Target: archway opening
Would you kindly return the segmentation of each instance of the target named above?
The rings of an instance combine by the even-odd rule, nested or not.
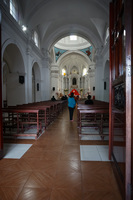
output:
[[[36,102],[41,100],[41,80],[40,69],[38,63],[34,63],[33,67],[32,68],[32,102]]]
[[[9,44],[6,48],[3,55],[3,101],[7,101],[7,105],[11,106],[14,105],[21,104],[25,103],[25,71],[23,58],[21,53],[18,47],[14,44]]]
[[[82,98],[87,98],[85,97],[89,94],[87,93],[93,93],[94,82],[94,80],[92,85],[90,81],[89,80],[90,73],[89,69],[91,65],[92,69],[94,64],[93,57],[93,52],[94,54],[93,46],[85,39],[76,35],[72,35],[74,39],[71,39],[71,35],[61,39],[55,44],[54,45],[51,51],[52,60],[54,67],[52,68],[51,66],[51,69],[53,77],[51,77],[51,80],[52,84],[58,85],[57,91],[54,92],[56,93],[60,93],[60,90],[63,95],[67,93],[68,95],[72,89],[76,88],[80,94],[81,89],[82,91]],[[57,72],[55,72],[55,65],[58,69],[58,80],[54,78],[57,74]],[[61,73],[63,69],[65,69],[65,73]],[[86,73],[83,72],[84,69],[86,69]],[[82,84],[81,86],[80,80],[82,80]],[[57,82],[59,83],[55,83],[55,81]],[[95,76],[95,72],[94,75],[92,76]]]

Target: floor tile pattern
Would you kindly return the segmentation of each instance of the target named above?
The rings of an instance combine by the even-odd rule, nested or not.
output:
[[[81,161],[109,161],[108,156],[109,149],[107,145],[80,145],[80,151]]]
[[[100,160],[96,159],[95,160],[96,154],[100,155],[100,152],[104,152],[103,155],[108,153],[108,142],[106,142],[95,140],[83,140],[78,134],[76,116],[76,109],[74,115],[74,121],[70,123],[68,109],[65,109],[59,116],[47,129],[43,135],[38,140],[27,143],[27,140],[21,140],[11,141],[15,144],[33,144],[20,158],[5,158],[0,161],[0,200],[122,200],[113,172],[110,161],[106,160],[102,161],[102,156]],[[85,156],[85,160],[81,160],[83,156]],[[88,160],[90,156],[92,160]]]
[[[32,145],[33,144],[20,144],[8,143],[4,143],[4,158],[13,158],[20,159],[24,154]]]

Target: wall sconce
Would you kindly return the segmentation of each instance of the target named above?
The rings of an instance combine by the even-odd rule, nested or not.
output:
[[[24,25],[22,25],[22,29],[24,32],[27,31],[27,27]]]

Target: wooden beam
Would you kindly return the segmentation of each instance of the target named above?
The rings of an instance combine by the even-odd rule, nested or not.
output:
[[[0,160],[3,156],[3,132],[2,117],[2,47],[1,49],[2,45],[2,40],[1,42],[2,38],[2,34],[1,31],[2,33],[2,27],[1,29],[2,23],[2,14],[0,9]]]
[[[126,43],[125,47],[126,53],[126,171],[125,190],[126,191],[125,198],[126,200],[130,200],[133,199],[132,193],[133,179],[133,145],[132,147],[133,141],[133,1],[129,0],[126,0],[125,7],[125,21],[126,39]]]
[[[114,25],[114,18],[113,7],[113,3],[110,3],[110,16],[109,21],[110,25],[109,23],[110,28],[109,26],[110,36],[110,50],[109,48],[110,52],[110,81],[109,92],[110,90],[109,95],[109,158],[111,161],[112,145],[112,139],[113,141],[112,136],[113,138],[112,133],[112,81],[113,65],[113,61],[112,54],[113,38],[112,33]]]

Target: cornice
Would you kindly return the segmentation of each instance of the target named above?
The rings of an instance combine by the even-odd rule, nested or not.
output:
[[[36,46],[34,42],[31,38],[31,36],[30,32],[24,32],[21,27],[18,23],[12,16],[9,12],[8,7],[7,7],[2,3],[0,3],[2,12],[2,30],[4,32],[5,29],[8,25],[10,28],[11,29],[7,31],[11,31],[8,33],[12,33],[14,32],[19,37],[23,40],[24,40],[26,45],[30,45],[30,48],[26,48],[28,49],[27,53],[30,51],[28,50],[35,52],[39,57],[43,59],[43,55],[40,49]],[[30,55],[33,55],[33,53],[30,53]],[[4,22],[5,20],[5,23],[3,23]]]
[[[101,52],[101,55],[106,55],[109,51],[109,37],[108,37],[106,45],[104,46]]]

